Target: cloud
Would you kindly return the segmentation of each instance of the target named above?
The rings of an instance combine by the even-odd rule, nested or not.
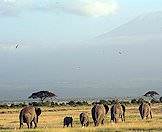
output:
[[[22,12],[26,10],[30,10],[33,4],[33,0],[25,0],[27,1],[23,0],[0,0],[0,15],[5,16],[14,16],[18,15]]]
[[[69,13],[77,15],[88,16],[97,17],[101,16],[105,16],[113,14],[119,9],[119,7],[118,3],[114,0],[74,0],[76,1],[68,0],[60,0],[56,1],[52,0],[0,0],[0,15],[8,16],[12,16],[17,15],[25,11],[47,11],[56,12],[60,11],[65,13]]]
[[[106,16],[114,14],[119,8],[119,6],[116,1],[112,0],[80,0],[78,1],[78,0],[65,6],[63,6],[63,10],[65,10],[67,12],[72,13],[78,15],[91,16],[93,17]]]

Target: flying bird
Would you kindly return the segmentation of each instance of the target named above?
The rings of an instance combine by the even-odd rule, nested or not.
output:
[[[76,70],[80,70],[80,68],[82,67],[78,66],[77,65]]]
[[[18,48],[19,47],[18,43],[15,48]]]
[[[123,53],[119,51],[118,53],[121,54]]]
[[[128,54],[128,52],[123,50],[124,51],[118,51],[116,52],[120,55],[124,54],[124,55]]]

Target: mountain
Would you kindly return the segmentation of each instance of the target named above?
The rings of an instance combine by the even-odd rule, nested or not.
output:
[[[158,12],[150,13],[148,14],[139,16],[125,24],[120,26],[115,29],[111,31],[100,35],[96,37],[96,38],[100,40],[109,39],[125,39],[132,38],[143,39],[143,37],[149,37],[153,38],[153,37],[157,38],[161,37],[162,29],[162,12],[160,11]],[[146,40],[150,38],[145,38]]]

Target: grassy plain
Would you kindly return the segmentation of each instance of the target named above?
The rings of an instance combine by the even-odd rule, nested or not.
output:
[[[0,109],[0,131],[23,131],[28,132],[26,131],[37,132],[72,132],[80,132],[84,131],[91,132],[95,131],[99,132],[116,131],[124,131],[122,132],[129,131],[162,131],[162,110],[161,112],[162,105],[157,104],[152,106],[153,112],[153,119],[143,120],[143,122],[140,118],[138,110],[138,106],[133,106],[131,105],[126,107],[126,122],[124,123],[121,122],[117,124],[111,123],[110,122],[110,113],[108,113],[106,120],[106,124],[102,126],[96,127],[93,126],[93,124],[91,116],[91,106],[65,107],[56,107],[52,108],[44,107],[41,108],[43,111],[39,119],[38,127],[39,128],[35,129],[28,130],[26,125],[25,123],[23,129],[19,130],[19,117],[18,119],[20,109]],[[79,120],[79,114],[82,112],[86,112],[89,114],[90,120],[90,126],[87,128],[81,128],[81,126]],[[74,128],[63,128],[63,118],[66,116],[72,116],[74,120],[73,124]]]

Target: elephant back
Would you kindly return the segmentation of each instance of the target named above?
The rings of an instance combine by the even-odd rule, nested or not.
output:
[[[30,114],[31,116],[35,116],[35,108],[32,106],[27,106],[23,108],[20,113],[21,114],[25,115],[26,114]]]
[[[114,114],[118,114],[122,112],[122,107],[120,103],[115,103],[117,104],[114,104],[113,108],[113,112]]]

